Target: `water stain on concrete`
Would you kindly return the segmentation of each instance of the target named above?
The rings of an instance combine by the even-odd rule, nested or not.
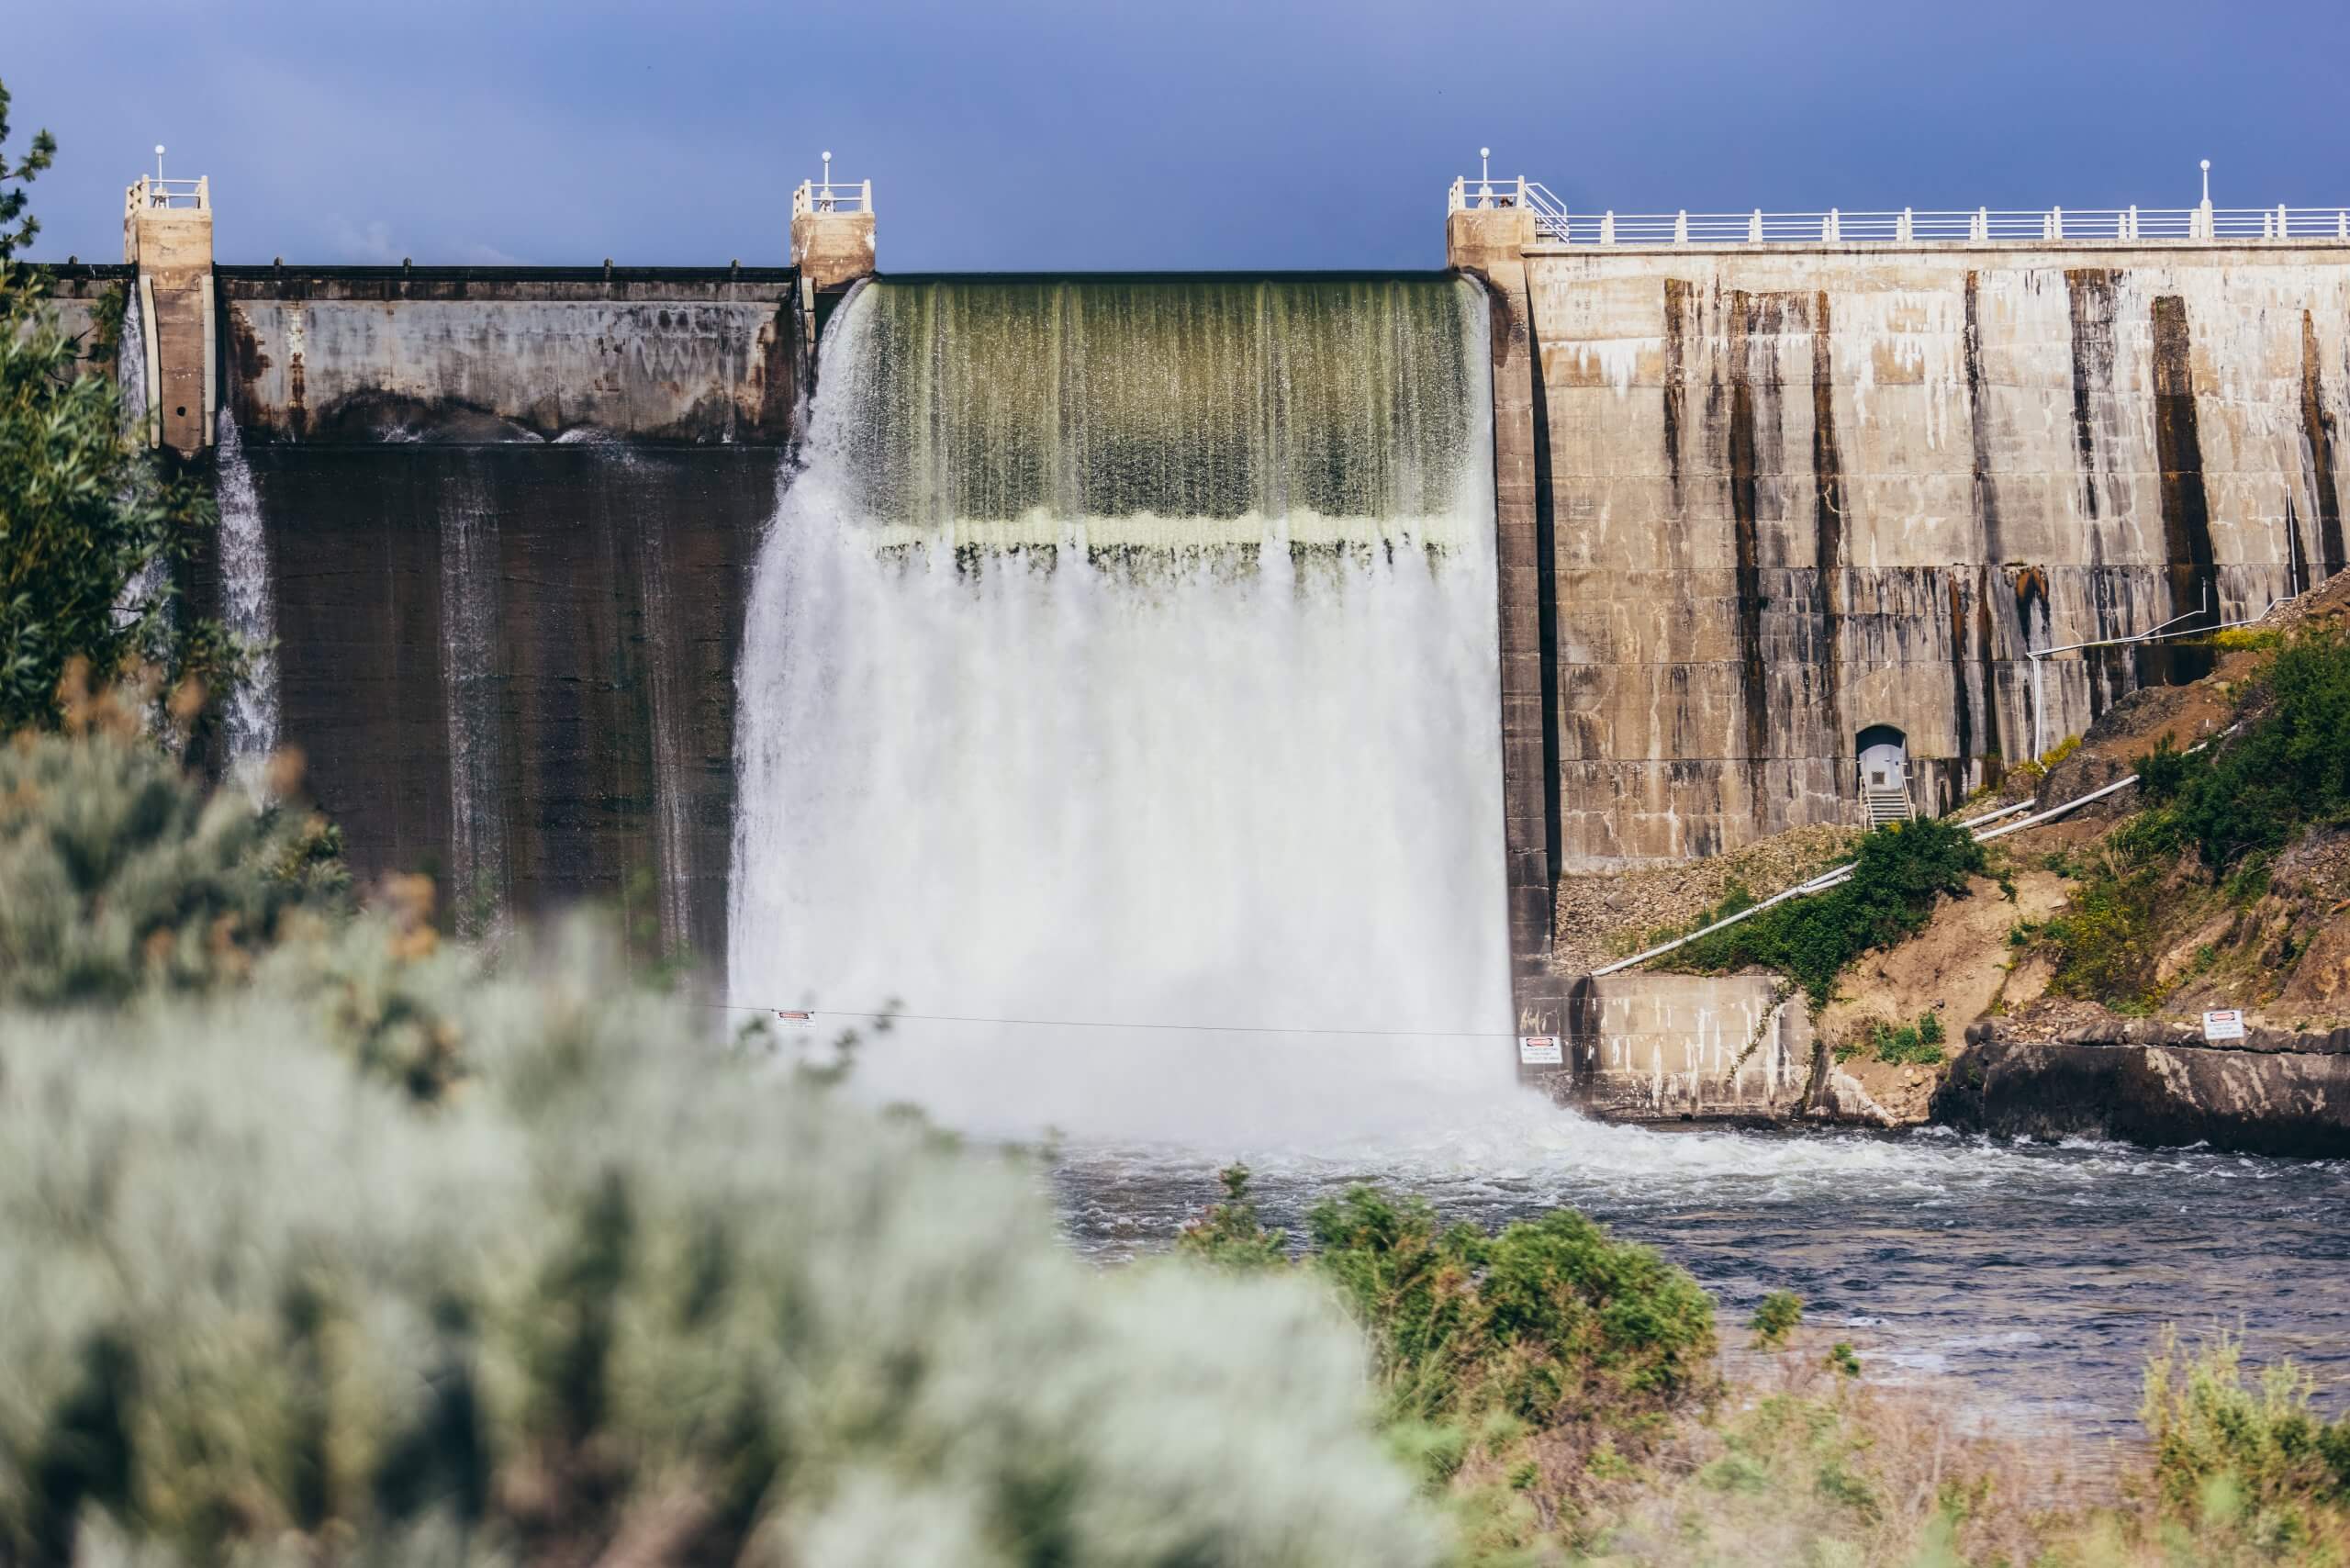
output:
[[[2301,336],[2302,356],[2301,402],[2311,489],[2318,515],[2320,557],[2327,578],[2344,568],[2344,540],[2333,461],[2334,417],[2325,405],[2317,337],[2311,311],[2303,309]]]
[[[2111,398],[2115,349],[2113,330],[2115,274],[2108,269],[2081,268],[2065,271],[2071,326],[2073,409],[2076,454],[2086,515],[2094,521],[2101,513],[2098,466],[2099,404]]]
[[[1987,387],[1983,364],[1980,318],[1980,274],[1970,270],[1964,277],[1964,335],[1963,355],[1969,406],[1973,498],[1983,541],[1983,560],[1997,566],[2003,558],[1997,486],[1993,475],[1995,456],[1986,408]]]
[[[1729,359],[1731,379],[1729,451],[1735,545],[1736,608],[1744,736],[1744,755],[1756,786],[1768,751],[1768,712],[1762,624],[1763,607],[1758,528],[1759,491],[1758,432],[1755,388],[1749,361],[1751,334],[1759,323],[1757,297],[1740,291],[1732,296],[1729,336]]]
[[[1825,290],[1816,293],[1811,318],[1815,556],[1822,683],[1827,728],[1831,734],[1841,734],[1841,630],[1840,606],[1846,507],[1841,456],[1835,418],[1830,306]]]
[[[2154,409],[2156,445],[2161,476],[2160,491],[2172,617],[2185,615],[2209,606],[2216,613],[2220,609],[2191,360],[2191,330],[2184,297],[2171,294],[2153,300]],[[2175,683],[2209,674],[2210,656],[2207,650],[2154,645],[2143,650],[2139,671],[2142,683],[2162,678]]]

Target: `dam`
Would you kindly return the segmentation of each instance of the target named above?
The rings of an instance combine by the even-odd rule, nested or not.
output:
[[[1863,745],[1894,745],[1908,765],[1903,810],[1939,811],[2187,661],[2155,648],[2033,657],[2188,616],[2235,621],[2344,566],[2338,424],[2350,407],[2350,241],[2337,211],[1906,215],[1643,220],[1564,212],[1532,183],[1476,180],[1449,193],[1443,274],[1315,276],[902,278],[878,269],[869,186],[802,187],[792,212],[793,265],[689,268],[214,265],[208,189],[131,188],[124,265],[53,268],[60,305],[94,322],[112,300],[135,319],[152,439],[216,479],[241,543],[188,586],[274,635],[274,688],[248,732],[297,746],[360,872],[425,868],[468,930],[588,897],[617,903],[646,948],[728,958],[731,987],[764,1004],[869,1009],[917,984],[940,1009],[1028,1017],[1046,962],[1092,977],[1068,1002],[1086,1016],[1374,1028],[1497,1055],[1515,1035],[1566,1034],[1571,979],[1550,972],[1551,912],[1562,877],[1709,856],[1792,825],[1864,821]]]

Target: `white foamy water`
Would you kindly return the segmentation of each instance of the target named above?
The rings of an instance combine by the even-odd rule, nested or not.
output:
[[[737,1005],[867,1011],[895,999],[911,1016],[866,1049],[855,1081],[868,1093],[917,1101],[950,1126],[1022,1136],[1053,1126],[1105,1137],[1252,1136],[1287,1140],[1417,1122],[1436,1100],[1494,1104],[1513,1092],[1502,883],[1492,509],[1481,305],[1461,285],[1421,280],[1387,286],[1276,284],[870,286],[828,336],[805,470],[789,483],[756,569],[739,683],[739,801],[727,971]]]
[[[479,479],[468,472],[448,480],[439,507],[442,681],[448,728],[452,864],[449,868],[449,891],[459,933],[473,938],[496,935],[507,906],[506,838],[498,782],[502,754],[498,710],[498,519]]]
[[[134,289],[124,313],[117,351],[117,379],[123,428],[137,432],[142,443],[149,406],[146,380],[143,315]]]
[[[1776,1134],[1602,1126],[1526,1096],[1465,1117],[1438,1108],[1419,1126],[1299,1146],[1254,1144],[1243,1135],[1149,1146],[1077,1139],[1056,1153],[1051,1182],[1072,1246],[1105,1264],[1167,1249],[1182,1225],[1219,1197],[1214,1170],[1237,1159],[1250,1164],[1264,1221],[1302,1242],[1311,1205],[1361,1182],[1428,1199],[1444,1219],[1495,1227],[1565,1207],[1586,1213],[1692,1271],[1720,1303],[1724,1344],[1741,1344],[1744,1318],[1766,1292],[1791,1289],[1806,1301],[1807,1324],[1854,1342],[1872,1381],[1931,1386],[1959,1418],[2014,1431],[2133,1439],[2140,1373],[2165,1323],[2189,1336],[2241,1328],[2255,1361],[2289,1355],[2339,1386],[2350,1369],[2350,1238],[2338,1221],[2350,1192],[2350,1165],[2075,1141],[2054,1146],[1923,1131],[1897,1135],[1816,1130]]]
[[[121,427],[136,449],[144,450],[148,403],[141,313],[134,296],[125,312],[118,349],[116,369]],[[131,575],[117,599],[114,613],[118,627],[128,628],[141,619],[169,585],[167,564],[158,558],[151,561]]]
[[[217,419],[217,471],[220,578],[223,618],[229,630],[245,648],[248,661],[245,675],[230,694],[226,714],[231,771],[255,788],[261,766],[280,744],[280,716],[274,587],[267,542],[254,484],[234,419],[225,407]]]

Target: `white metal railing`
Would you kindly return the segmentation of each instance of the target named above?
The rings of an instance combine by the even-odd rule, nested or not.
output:
[[[126,213],[162,208],[209,211],[208,178],[183,179],[166,179],[152,175],[143,175],[126,189]]]
[[[1570,216],[1564,204],[1539,182],[1521,177],[1502,180],[1455,178],[1449,194],[1448,211],[1518,207],[1529,208],[1533,213],[1539,237],[1562,243],[1569,242]]]
[[[2209,202],[2188,208],[2063,209],[1942,211],[1938,210],[1710,213],[1572,213],[1538,181],[1455,179],[1449,195],[1448,210],[1527,207],[1533,213],[1539,241],[1551,244],[1640,247],[1760,244],[1810,245],[2085,241],[2228,242],[2315,240],[2350,241],[2350,207],[2215,208]]]
[[[871,180],[852,182],[804,181],[794,192],[792,208],[793,217],[814,213],[870,213],[872,209]]]

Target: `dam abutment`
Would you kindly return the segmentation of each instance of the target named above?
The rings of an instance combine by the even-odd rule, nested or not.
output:
[[[1557,797],[1552,765],[1554,704],[1546,621],[1548,575],[1540,492],[1545,487],[1539,447],[1547,443],[1537,425],[1538,344],[1524,254],[1535,237],[1531,214],[1524,209],[1459,210],[1448,215],[1447,248],[1449,265],[1482,283],[1489,319],[1501,736],[1507,913],[1513,975],[1532,976],[1547,972],[1551,934]],[[1560,1029],[1526,1026],[1545,1020],[1520,1016],[1521,1033],[1555,1035]],[[1519,1012],[1550,1006],[1521,996]]]
[[[1551,834],[1548,894],[1571,898],[1580,879],[1710,856],[1790,828],[1867,821],[1857,765],[1863,734],[1898,735],[1911,811],[1939,812],[2088,723],[2142,684],[2193,678],[2202,663],[2191,650],[2076,645],[2242,620],[2339,570],[2342,381],[2350,373],[2350,221],[2334,213],[2047,215],[2045,222],[1961,214],[1955,230],[1905,214],[1875,219],[1572,216],[1530,181],[1457,183],[1446,223],[1449,263],[1487,286],[1494,316],[1494,416],[1512,950],[1524,1031],[1550,1020],[1535,988],[1550,929],[1525,910],[1539,826]],[[1601,1089],[1595,1003],[1568,1008],[1569,1058],[1551,1086],[1589,1101]],[[1534,552],[1532,627],[1510,575]]]

